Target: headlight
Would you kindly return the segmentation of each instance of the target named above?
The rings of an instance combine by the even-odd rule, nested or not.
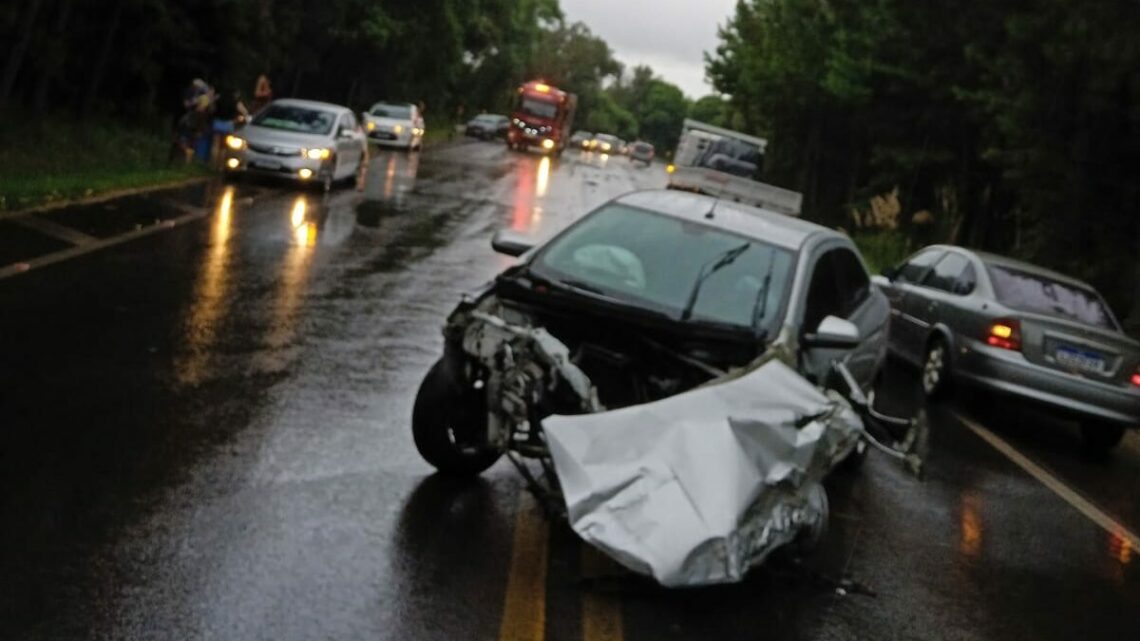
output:
[[[601,147],[602,147],[603,151],[610,151],[612,147],[612,145],[608,143],[602,143]]]
[[[543,149],[550,150],[554,148],[555,144],[553,140],[549,139],[545,139],[542,143]]]
[[[232,135],[227,135],[225,139],[225,143],[227,147],[235,151],[243,149],[246,145],[246,141],[239,137]]]
[[[302,149],[302,155],[311,160],[324,160],[329,158],[331,154],[330,150],[326,148],[317,148],[313,149]]]
[[[405,128],[401,125],[395,125],[393,129],[394,133],[398,135],[402,133],[404,129]]]
[[[367,130],[370,131],[374,131],[376,128],[376,123],[371,121],[368,121],[366,125]]]
[[[675,172],[676,168],[673,164],[668,164],[666,168],[667,173],[671,174]]]

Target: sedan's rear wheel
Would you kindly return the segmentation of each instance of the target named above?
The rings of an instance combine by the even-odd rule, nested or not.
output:
[[[419,453],[426,461],[442,473],[459,476],[475,476],[492,465],[501,457],[501,452],[488,448],[480,439],[486,432],[486,410],[479,391],[465,389],[460,372],[455,371],[455,363],[445,355],[431,368],[421,384],[413,407],[412,426],[414,442]]]
[[[921,373],[921,379],[924,395],[931,401],[943,400],[949,392],[950,383],[949,350],[945,340],[941,338],[934,338],[928,346]]]
[[[1125,433],[1125,427],[1121,425],[1094,421],[1082,424],[1081,429],[1082,438],[1087,449],[1096,454],[1104,454],[1113,449],[1121,442]]]

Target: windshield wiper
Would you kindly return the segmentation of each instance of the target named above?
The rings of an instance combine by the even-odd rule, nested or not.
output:
[[[741,245],[729,249],[702,266],[699,275],[690,292],[685,306],[679,318],[683,321],[690,320],[701,289],[708,278],[721,269],[731,264],[752,246],[751,242],[746,242]]]
[[[772,251],[764,279],[758,293],[753,308],[753,312],[751,322],[751,326],[757,339],[762,342],[767,339],[767,330],[760,325],[765,316],[768,303],[768,291],[771,283],[775,260],[776,252]]]

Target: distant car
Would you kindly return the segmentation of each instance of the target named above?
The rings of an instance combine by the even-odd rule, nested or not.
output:
[[[593,139],[593,135],[591,132],[583,131],[577,131],[571,136],[568,146],[585,150],[589,149]]]
[[[346,107],[315,101],[285,99],[272,102],[254,116],[250,123],[225,139],[224,164],[227,173],[234,175],[243,173],[260,174],[316,184],[328,190],[334,182],[354,177],[364,162],[367,142],[354,113]]]
[[[609,134],[597,134],[594,136],[592,149],[599,152],[607,154],[614,154],[618,153],[618,148],[620,141],[617,137]]]
[[[492,114],[481,114],[469,121],[466,126],[465,135],[485,140],[505,137],[509,129],[510,121],[508,117],[504,115]]]
[[[408,103],[390,103],[380,102],[373,105],[364,117],[367,134],[370,140],[380,145],[400,147],[410,150],[420,149],[425,131],[424,120],[416,105]]]
[[[630,151],[629,153],[631,162],[642,162],[647,166],[651,165],[655,157],[655,149],[653,145],[649,143],[641,141],[637,141],[630,145]]]
[[[1084,440],[1093,449],[1108,450],[1120,442],[1126,428],[1140,425],[1140,343],[1126,336],[1105,301],[1095,289],[1080,281],[1025,262],[953,246],[934,245],[921,250],[899,266],[885,271],[886,279],[875,279],[891,301],[891,352],[921,367],[922,388],[933,399],[947,392],[953,382],[971,385],[1027,400],[1080,420]]]
[[[492,330],[473,341],[468,329],[483,322],[512,338],[540,329],[547,331],[546,349],[561,341],[573,361],[591,381],[603,406],[614,409],[671,396],[704,384],[773,350],[803,375],[824,385],[836,360],[843,358],[860,387],[871,387],[885,358],[889,305],[882,292],[874,288],[856,248],[845,234],[792,217],[683,191],[638,191],[604,203],[540,246],[527,238],[497,234],[492,243],[497,251],[523,259],[460,304],[448,320],[443,355],[425,377],[415,402],[412,419],[415,444],[423,458],[446,474],[477,474],[495,462],[511,444],[524,443],[502,422],[510,408],[533,402],[530,426],[544,412],[576,413],[564,378],[544,378],[549,361],[530,359],[524,338],[518,341],[512,359],[499,359],[501,372],[488,371],[479,358],[497,350]],[[537,372],[542,379],[518,397],[515,384]]]

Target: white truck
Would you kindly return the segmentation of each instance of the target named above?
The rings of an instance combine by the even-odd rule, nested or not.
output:
[[[762,167],[767,140],[692,120],[686,118],[673,163],[668,166],[668,188],[701,193],[798,217],[802,204],[802,194],[761,182],[758,177]]]

